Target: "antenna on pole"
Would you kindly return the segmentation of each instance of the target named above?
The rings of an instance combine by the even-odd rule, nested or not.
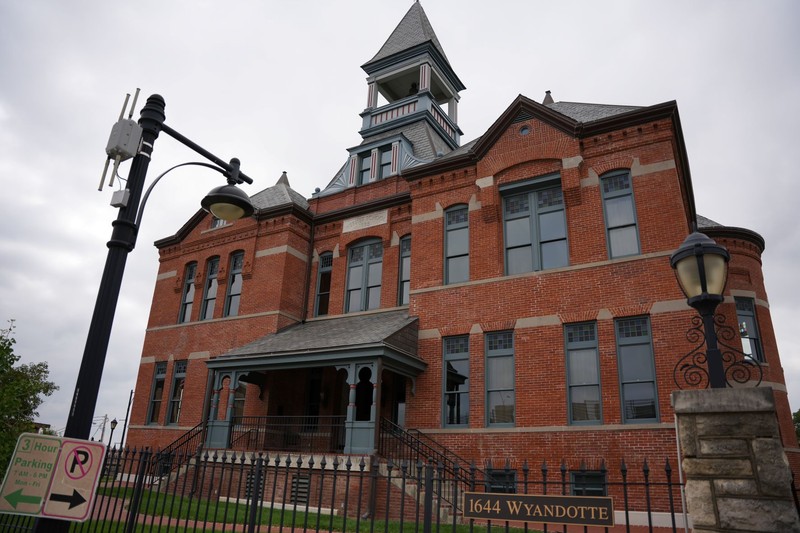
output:
[[[120,163],[135,156],[138,152],[143,130],[132,118],[140,90],[138,87],[134,94],[133,102],[129,110],[127,120],[124,116],[131,95],[127,93],[118,120],[113,127],[106,148],[107,157],[97,191],[102,191],[110,163],[113,159],[114,163],[108,185],[112,186],[119,167]],[[113,200],[111,205],[115,205]]]

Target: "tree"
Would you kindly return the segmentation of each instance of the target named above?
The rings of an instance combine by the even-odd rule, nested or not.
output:
[[[798,441],[800,441],[800,409],[797,410],[797,411],[793,413],[793,422]]]
[[[46,362],[16,365],[21,357],[14,353],[13,347],[16,341],[13,336],[14,321],[10,320],[8,329],[0,329],[0,478],[4,475],[20,433],[33,430],[34,418],[38,416],[37,409],[47,395],[48,397],[59,388],[54,383],[48,380],[49,372]]]

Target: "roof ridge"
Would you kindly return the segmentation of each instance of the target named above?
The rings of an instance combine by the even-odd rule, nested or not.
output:
[[[642,108],[648,106],[643,106],[627,104],[612,104],[604,103],[584,102],[570,101],[561,100],[548,104],[544,104],[546,105],[569,104],[590,105],[594,106],[615,107],[627,107]]]

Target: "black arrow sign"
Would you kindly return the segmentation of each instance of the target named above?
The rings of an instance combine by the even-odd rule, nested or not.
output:
[[[71,509],[86,502],[86,499],[74,488],[72,495],[59,494],[51,493],[49,500],[51,501],[67,503],[69,504],[69,509]]]

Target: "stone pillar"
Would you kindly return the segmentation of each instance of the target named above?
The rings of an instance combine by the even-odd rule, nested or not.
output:
[[[800,522],[791,490],[791,472],[782,446],[771,387],[677,391],[672,394],[672,401],[676,415],[682,467],[686,486],[687,509],[692,520],[695,532],[741,531],[756,532],[800,531]]]

